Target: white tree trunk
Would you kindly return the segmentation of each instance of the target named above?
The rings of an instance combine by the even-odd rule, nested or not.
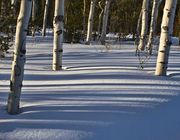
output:
[[[15,43],[14,53],[12,65],[11,79],[10,82],[10,91],[8,101],[8,113],[12,114],[16,114],[19,113],[19,107],[21,91],[24,73],[24,69],[26,48],[26,37],[29,20],[31,12],[32,2],[32,0],[22,0],[21,3],[19,16],[17,22],[16,34]]]
[[[102,30],[101,35],[101,44],[104,45],[105,43],[106,34],[107,30],[108,19],[109,15],[109,9],[111,1],[112,0],[106,0],[104,11],[103,20]]]
[[[84,3],[83,11],[83,41],[85,39],[84,36],[85,38],[86,28],[86,0],[84,0],[84,1],[83,5]]]
[[[44,13],[43,24],[42,32],[42,36],[46,36],[46,32],[47,20],[48,14],[49,4],[50,0],[46,0],[45,5]]]
[[[146,41],[147,34],[148,24],[148,16],[149,4],[149,0],[143,0],[142,9],[142,23],[141,32],[139,44],[138,49],[140,50],[144,50],[145,49]]]
[[[33,1],[32,10],[32,36],[35,36],[36,25],[35,24],[36,16],[36,12],[37,8],[36,5],[37,7],[36,0],[31,0]]]
[[[152,54],[153,43],[154,37],[156,33],[155,30],[156,30],[156,26],[158,15],[159,6],[161,1],[162,0],[154,0],[153,3],[152,13],[151,17],[150,32],[149,34],[147,47],[149,55],[150,54]]]
[[[11,0],[11,5],[14,5],[12,6],[16,5],[17,1],[18,0]]]
[[[89,44],[91,40],[92,36],[93,26],[93,20],[94,16],[95,6],[96,0],[91,0],[90,10],[89,14],[88,23],[88,27],[87,34],[86,43]]]
[[[54,22],[54,39],[53,56],[53,64],[52,69],[55,70],[61,70],[62,68],[62,61],[63,45],[63,38],[64,22],[64,0],[55,0],[55,5]]]
[[[136,48],[136,56],[138,53],[138,45],[140,38],[141,25],[142,17],[142,10],[141,10],[139,15],[136,29],[136,37],[135,44],[137,45]]]
[[[102,0],[98,2],[99,7],[101,10],[100,15],[99,13],[99,17],[98,30],[98,40],[100,38],[101,30],[102,17],[104,10],[101,4],[102,4]]]
[[[158,56],[157,60],[156,69],[155,75],[160,76],[166,76],[167,69],[168,65],[168,60],[170,51],[170,47],[172,42],[171,39],[173,31],[173,27],[175,15],[176,8],[177,2],[177,0],[166,0],[164,10],[162,22],[161,27],[160,45],[159,46]]]

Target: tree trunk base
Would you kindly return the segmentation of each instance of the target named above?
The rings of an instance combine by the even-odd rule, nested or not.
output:
[[[63,67],[61,66],[53,66],[52,69],[54,71],[63,70]]]
[[[9,95],[8,101],[7,112],[11,115],[15,115],[20,113],[19,103],[19,99],[18,99],[13,95]]]

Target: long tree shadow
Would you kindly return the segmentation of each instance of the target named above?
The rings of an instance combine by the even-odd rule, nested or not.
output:
[[[101,54],[84,52],[77,54],[70,51],[64,54],[65,64],[71,66],[67,69],[59,72],[51,72],[42,68],[51,66],[47,63],[48,57],[50,61],[52,55],[35,53],[28,56],[28,64],[24,78],[24,86],[22,90],[21,103],[21,113],[15,116],[11,116],[6,113],[5,103],[7,96],[8,83],[3,83],[0,87],[4,91],[0,93],[0,107],[1,111],[0,116],[0,139],[4,138],[1,134],[15,131],[18,129],[26,129],[30,131],[33,129],[41,130],[45,129],[50,131],[51,129],[56,130],[68,130],[90,132],[97,134],[97,132],[103,132],[98,140],[116,140],[115,136],[119,136],[119,132],[122,139],[128,136],[131,140],[137,131],[139,137],[144,139],[147,134],[147,131],[151,130],[154,135],[158,129],[164,129],[163,124],[169,122],[170,117],[167,115],[174,115],[174,120],[180,117],[179,113],[175,113],[173,106],[174,100],[179,100],[178,92],[180,94],[179,79],[172,79],[180,74],[170,74],[169,77],[156,77],[143,71],[136,70],[137,61],[132,50],[129,55],[128,51],[113,53],[115,52]],[[7,81],[10,75],[8,74],[0,75],[0,79]],[[159,111],[160,106],[165,106],[165,110]],[[177,123],[179,126],[179,123],[172,120],[173,127]],[[37,51],[39,48],[32,48],[33,51]],[[34,62],[36,57],[40,62]],[[126,130],[130,134],[122,133]],[[106,133],[110,132],[111,137]],[[149,63],[154,66],[154,62]],[[37,71],[34,69],[38,67]],[[116,62],[111,62],[113,60]]]

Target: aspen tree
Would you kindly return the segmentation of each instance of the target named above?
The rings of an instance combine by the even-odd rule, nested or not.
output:
[[[84,39],[86,30],[86,0],[84,0],[83,3],[83,35],[84,35],[83,39]]]
[[[91,0],[90,11],[89,12],[88,25],[87,35],[86,42],[88,45],[90,42],[92,37],[93,25],[93,20],[94,16],[95,6],[96,0]]]
[[[141,29],[140,27],[141,27],[142,16],[142,12],[141,10],[139,15],[137,24],[136,29],[136,37],[135,44],[138,44],[139,42],[140,33]],[[136,48],[136,52],[138,49],[138,45]]]
[[[149,34],[147,46],[148,52],[150,54],[152,54],[152,47],[155,34],[156,26],[158,15],[159,6],[161,2],[161,0],[154,0],[153,3],[152,13],[151,18],[150,29],[150,33]]]
[[[54,39],[53,56],[53,64],[52,69],[55,70],[61,70],[62,68],[62,61],[63,45],[63,39],[64,17],[64,0],[55,0],[55,4],[54,21],[53,20],[54,28]]]
[[[17,4],[17,0],[11,0],[11,5],[14,6]]]
[[[47,20],[48,15],[49,3],[51,1],[47,0],[46,0],[45,5],[44,13],[43,24],[42,32],[42,36],[46,36],[46,32]]]
[[[7,110],[9,114],[15,114],[19,113],[19,108],[21,91],[24,73],[24,69],[26,48],[26,37],[29,20],[31,12],[32,2],[32,0],[21,0],[20,12],[18,17],[17,24],[15,42],[14,55],[13,57],[12,68],[10,84],[10,91],[8,99],[8,106]]]
[[[18,0],[11,0],[11,5],[15,5],[17,1]]]
[[[35,25],[36,27],[35,23],[36,17],[37,5],[36,1],[37,2],[36,0],[32,0],[33,3],[32,8],[32,36],[35,36],[35,32],[36,28]]]
[[[106,34],[107,30],[107,26],[109,13],[109,9],[111,0],[106,0],[104,11],[103,20],[102,30],[101,37],[101,44],[104,45],[105,43]]]
[[[140,38],[139,40],[141,28],[140,29],[141,25],[142,17],[142,12],[141,10],[138,18],[138,20],[136,30],[136,37],[135,44],[137,45],[136,48],[136,56],[138,53],[138,45]]]
[[[175,15],[176,8],[177,2],[177,0],[166,0],[164,10],[162,21],[161,28],[160,42],[159,47],[158,56],[156,66],[156,70],[155,75],[160,76],[166,76],[168,64],[168,60],[170,51],[170,47],[172,43],[171,39],[173,31],[173,27]]]
[[[101,4],[102,4],[102,0],[98,2],[99,7],[101,10],[100,15],[99,13],[99,17],[98,30],[98,39],[99,39],[101,32],[100,34],[101,27],[102,17],[104,10]]]
[[[149,0],[143,0],[142,9],[141,13],[142,11],[142,20],[141,31],[139,43],[138,48],[138,50],[144,50],[145,49],[146,41],[147,32],[148,24],[148,16],[149,4]]]

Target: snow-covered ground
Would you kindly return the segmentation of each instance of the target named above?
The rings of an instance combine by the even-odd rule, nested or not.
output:
[[[130,45],[116,45],[104,47],[99,45],[92,45],[88,46],[77,44],[64,44],[64,54],[63,59],[64,71],[51,71],[52,55],[52,38],[50,37],[43,40],[39,39],[35,39],[28,38],[27,55],[27,60],[25,68],[25,74],[21,100],[21,114],[12,116],[6,113],[7,98],[9,90],[9,84],[12,52],[7,57],[0,61],[0,140],[179,140],[180,138],[180,71],[180,47],[176,46],[172,46],[168,72],[168,77],[157,77],[153,75],[155,67],[156,57],[152,57],[143,71],[138,68],[139,63],[134,51],[134,46]]]

